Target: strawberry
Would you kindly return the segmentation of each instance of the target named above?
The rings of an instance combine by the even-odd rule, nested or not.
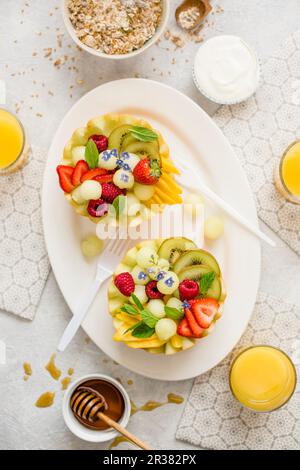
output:
[[[199,293],[199,286],[197,282],[189,279],[184,279],[179,285],[180,300],[187,300],[194,299]]]
[[[108,146],[108,139],[106,136],[102,135],[98,135],[94,134],[89,137],[89,139],[94,141],[98,149],[99,153],[103,152],[103,151],[107,150]]]
[[[186,318],[183,318],[180,322],[177,328],[177,334],[181,336],[188,337],[193,337],[193,335],[192,331],[189,326],[188,322]]]
[[[209,328],[209,327],[212,322],[214,317],[217,312],[219,307],[219,303],[215,299],[209,298],[198,299],[194,300],[191,308],[194,316],[199,326],[205,329]]]
[[[157,183],[161,175],[161,169],[159,164],[157,160],[150,160],[147,158],[140,160],[133,170],[133,173],[135,181],[141,184],[152,185]]]
[[[62,165],[58,165],[56,169],[59,177],[59,183],[64,192],[69,193],[74,189],[74,185],[72,183],[72,177],[74,170],[74,168],[70,166]]]
[[[184,310],[186,319],[187,319],[188,324],[192,332],[194,337],[199,338],[201,337],[203,332],[203,328],[199,326],[192,312],[189,308],[185,308]]]
[[[113,174],[107,173],[108,174],[98,175],[93,178],[93,179],[97,181],[102,184],[105,183],[112,182],[113,180]]]
[[[145,288],[146,294],[149,298],[154,299],[162,299],[164,295],[157,289],[157,281],[153,280],[153,281],[148,282]]]
[[[85,160],[82,160],[78,161],[74,169],[74,171],[72,175],[72,183],[74,186],[78,186],[81,182],[81,179],[85,173],[86,174],[89,170],[89,167],[86,161]]]
[[[133,292],[134,292],[135,288],[134,280],[133,279],[132,275],[128,272],[124,272],[122,273],[117,275],[114,280],[114,283],[118,290],[125,296],[130,297]]]
[[[109,203],[113,203],[114,199],[120,195],[125,193],[125,191],[117,187],[114,183],[110,182],[103,182],[102,185],[102,193],[101,197],[107,202]]]
[[[104,169],[100,168],[97,168],[90,170],[83,175],[81,179],[81,183],[85,182],[83,181],[94,179],[99,176],[106,175],[108,174],[108,171]]]

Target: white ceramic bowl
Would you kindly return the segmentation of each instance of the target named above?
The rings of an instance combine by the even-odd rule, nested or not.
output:
[[[106,54],[89,47],[82,42],[80,40],[77,36],[73,26],[69,18],[68,7],[67,8],[68,0],[62,0],[62,13],[64,22],[67,30],[71,37],[78,46],[82,49],[97,57],[102,58],[118,60],[121,59],[126,59],[134,57],[140,54],[154,44],[160,37],[164,31],[166,27],[168,21],[170,9],[170,0],[162,0],[163,10],[161,20],[159,25],[154,35],[140,48],[129,53],[125,54],[118,54],[112,55]]]
[[[103,431],[90,429],[82,425],[74,416],[70,406],[70,399],[74,391],[79,385],[88,380],[98,379],[107,381],[115,386],[119,390],[123,397],[125,406],[123,416],[119,422],[123,427],[127,426],[130,417],[131,407],[129,396],[123,386],[116,380],[103,374],[96,373],[84,376],[72,383],[65,392],[62,404],[62,411],[64,420],[67,426],[73,434],[83,440],[96,443],[105,442],[113,439],[119,435],[119,433],[111,428]]]

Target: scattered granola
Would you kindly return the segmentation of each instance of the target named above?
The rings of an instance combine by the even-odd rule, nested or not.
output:
[[[156,30],[159,25],[162,13],[162,4],[161,0],[98,0],[97,2],[93,0],[69,0],[68,5],[70,20],[80,41],[89,47],[110,55],[129,53],[140,48],[155,34]]]
[[[189,8],[181,11],[178,16],[178,22],[180,26],[184,29],[189,30],[194,28],[198,21],[201,15],[199,8],[195,6],[193,6]]]

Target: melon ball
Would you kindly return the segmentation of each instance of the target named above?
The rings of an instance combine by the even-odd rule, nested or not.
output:
[[[181,311],[182,311],[182,302],[178,299],[175,297],[171,297],[167,302],[167,304],[166,304],[168,307],[177,309]]]
[[[88,235],[81,243],[81,249],[84,256],[88,257],[88,258],[97,256],[98,255],[102,252],[104,244],[102,240],[101,240],[95,235]]]
[[[71,153],[74,166],[76,166],[77,162],[81,160],[85,160],[85,146],[77,146],[73,148]]]
[[[146,294],[145,287],[146,286],[140,285],[136,285],[135,288],[134,294],[144,306],[148,300],[148,298]],[[131,297],[129,300],[129,301],[134,304],[134,302]]]
[[[93,180],[89,180],[85,181],[79,186],[81,195],[84,200],[96,200],[100,198],[102,193],[102,188],[101,184],[97,181]]]
[[[133,171],[137,164],[139,163],[140,159],[136,154],[126,152],[122,152],[120,156],[120,158],[123,162],[123,164],[122,166],[125,171]]]
[[[128,216],[133,216],[137,215],[140,210],[141,206],[141,205],[138,199],[135,195],[131,193],[127,193],[127,212]]]
[[[184,203],[185,201],[185,209],[189,214],[194,216],[197,215],[197,208],[204,205],[204,201],[202,196],[198,194],[194,193],[189,193],[186,197]]]
[[[170,267],[170,265],[169,261],[163,258],[159,258],[158,263],[157,261],[157,266],[162,270],[168,271]]]
[[[158,337],[161,341],[168,341],[171,337],[175,335],[177,330],[177,324],[174,320],[167,318],[163,318],[159,320],[158,321],[155,326],[155,331]]]
[[[116,168],[117,167],[117,163],[118,157],[116,148],[111,150],[106,150],[100,153],[99,156],[98,163],[98,167],[108,170],[112,170]]]
[[[148,275],[146,271],[137,265],[132,269],[131,275],[132,274],[135,284],[140,285],[146,285],[149,281],[150,280]]]
[[[147,308],[155,317],[160,319],[166,316],[164,308],[165,306],[164,302],[160,299],[151,299],[147,305]]]
[[[145,185],[137,183],[135,183],[133,189],[134,193],[138,199],[142,201],[146,201],[150,199],[154,195],[155,189],[153,185]]]
[[[174,272],[169,271],[163,278],[159,280],[157,284],[157,288],[161,293],[165,295],[169,295],[171,294],[178,288],[179,284],[179,280],[177,276]]]
[[[138,265],[143,268],[146,268],[151,267],[157,263],[158,257],[157,253],[156,252],[153,248],[145,246],[146,247],[143,247],[138,251],[136,260]]]
[[[224,223],[222,219],[220,217],[216,216],[211,216],[207,218],[206,219],[204,223],[204,237],[210,240],[215,240],[219,238],[224,232]]]
[[[113,181],[115,185],[122,189],[130,189],[134,184],[134,178],[131,172],[123,170],[124,169],[120,169],[115,172],[115,173],[113,177]]]

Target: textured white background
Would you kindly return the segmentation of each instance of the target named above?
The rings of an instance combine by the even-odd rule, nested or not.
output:
[[[44,58],[44,48],[57,47],[57,34],[65,32],[59,11],[55,9],[60,1],[42,2],[35,0],[0,0],[0,79],[6,79],[8,88],[8,103],[12,109],[17,105],[21,107],[20,115],[28,129],[31,142],[47,149],[54,131],[67,110],[84,93],[99,84],[117,78],[139,75],[168,83],[186,93],[212,114],[214,107],[198,95],[191,78],[191,62],[186,63],[186,59],[192,59],[197,46],[192,43],[174,52],[174,45],[164,41],[147,52],[140,58],[120,63],[96,60],[87,54],[76,50],[65,33],[62,46],[52,54],[55,60],[67,54],[70,59],[58,70],[48,58]],[[7,343],[7,366],[0,365],[0,398],[5,415],[1,414],[0,449],[40,448],[55,449],[101,448],[101,446],[86,444],[73,437],[65,428],[60,412],[61,392],[57,393],[54,407],[41,410],[34,407],[35,399],[45,390],[59,390],[59,386],[46,374],[43,367],[54,350],[59,335],[71,316],[51,273],[35,319],[32,323],[1,312],[0,319],[0,339]],[[299,28],[300,4],[298,0],[250,0],[219,0],[226,12],[216,16],[214,25],[204,31],[207,37],[219,32],[239,34],[256,48],[262,59],[266,58],[290,33]],[[164,401],[167,393],[175,392],[187,397],[193,381],[169,384],[162,381],[151,385],[152,381],[141,378],[112,363],[94,345],[85,343],[85,335],[80,331],[67,353],[57,359],[58,364],[65,371],[70,366],[75,367],[75,377],[95,370],[109,373],[126,381],[131,378],[134,383],[127,388],[134,401],[139,405],[150,399]],[[300,259],[279,240],[276,250],[263,246],[263,259],[261,289],[276,296],[283,296],[288,301],[300,305],[300,294],[299,289]],[[150,413],[138,413],[132,417],[129,428],[154,447],[166,449],[187,448],[192,447],[175,440],[174,435],[183,407],[175,405],[168,405]],[[24,360],[31,362],[34,376],[27,382],[23,382],[22,364]],[[84,81],[81,85],[76,84],[77,79]],[[175,56],[176,65],[170,64]],[[174,6],[180,2],[171,0]],[[69,65],[76,68],[69,71]],[[126,449],[126,443],[119,446]]]

